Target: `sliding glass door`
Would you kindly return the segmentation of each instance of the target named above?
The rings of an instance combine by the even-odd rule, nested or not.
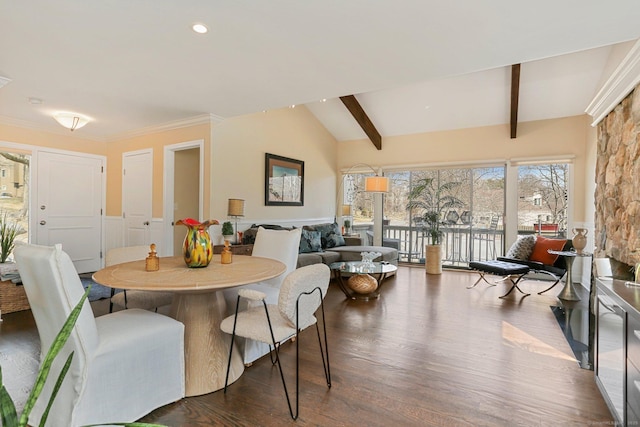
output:
[[[400,261],[415,263],[424,263],[424,246],[430,241],[425,226],[424,214],[433,209],[437,211],[442,233],[441,242],[445,266],[467,267],[469,261],[491,259],[503,254],[504,242],[503,223],[504,207],[505,171],[504,166],[494,167],[434,169],[399,171],[384,174],[392,181],[392,191],[385,195],[384,206],[383,245],[397,247],[400,252]],[[421,203],[410,203],[410,200],[416,200]]]

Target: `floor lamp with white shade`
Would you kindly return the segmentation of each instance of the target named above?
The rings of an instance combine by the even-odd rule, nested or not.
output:
[[[336,204],[336,211],[339,207],[338,201],[344,186],[344,180],[347,175],[354,171],[361,172],[368,169],[376,175],[365,177],[364,192],[370,193],[374,193],[374,245],[382,245],[382,194],[390,191],[390,182],[389,178],[381,175],[381,170],[377,171],[371,166],[365,163],[359,163],[348,168],[342,175],[341,186],[337,193]]]

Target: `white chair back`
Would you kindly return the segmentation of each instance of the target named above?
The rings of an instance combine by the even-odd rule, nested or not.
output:
[[[278,307],[281,315],[290,321],[292,326],[296,327],[296,305],[299,295],[312,292],[316,288],[320,288],[322,295],[315,293],[301,297],[298,306],[299,313],[298,324],[299,329],[303,329],[316,322],[314,314],[320,305],[328,289],[330,278],[330,270],[328,266],[324,264],[316,264],[299,268],[288,275],[281,286],[278,303]]]
[[[51,247],[32,245],[21,245],[14,250],[18,268],[40,336],[42,352],[46,352],[55,338],[74,307],[82,297],[84,290],[78,274],[70,258],[62,249],[61,244]],[[71,346],[76,352],[74,359],[86,357],[98,347],[98,335],[94,316],[90,305],[87,299],[67,344]]]
[[[257,256],[279,260],[286,265],[286,271],[280,276],[264,283],[274,287],[279,287],[286,276],[296,269],[301,235],[301,229],[297,228],[292,230],[273,230],[260,227],[257,233],[252,252],[252,256]]]
[[[61,244],[51,247],[28,245],[21,245],[14,250],[17,265],[39,333],[42,357],[46,354],[55,338],[73,309],[82,297],[84,290],[77,272],[69,256],[62,251]],[[57,376],[61,372],[68,355],[73,351],[73,359],[52,409],[53,413],[46,425],[65,425],[51,419],[61,417],[66,425],[70,425],[70,413],[61,413],[60,408],[76,404],[89,370],[89,365],[98,351],[99,341],[97,326],[88,298],[65,345],[53,362],[51,372],[45,384],[41,398],[37,401],[30,418],[30,424],[38,423],[44,411],[48,397],[52,394]]]

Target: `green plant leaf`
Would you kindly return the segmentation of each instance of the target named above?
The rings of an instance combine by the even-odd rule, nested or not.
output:
[[[41,426],[44,427],[44,422],[47,418],[55,398],[57,395],[64,379],[70,367],[75,352],[71,352],[68,357],[59,375],[53,390],[50,397],[46,408],[43,414],[41,421]]]
[[[2,421],[2,425],[6,427],[18,427],[18,419],[16,410],[15,405],[3,384],[0,388],[0,420]],[[0,369],[0,385],[2,383],[1,367]]]
[[[19,225],[16,221],[11,221],[8,216],[8,212],[5,211],[4,213],[0,215],[0,263],[4,263],[13,250],[15,245],[15,237],[22,232]]]
[[[89,286],[80,300],[71,312],[49,349],[46,356],[43,361],[33,388],[26,403],[20,418],[20,426],[26,425],[28,421],[28,417],[37,399],[41,393],[52,366],[54,360],[65,344],[68,339],[81,312],[83,305],[89,294],[91,286]]]

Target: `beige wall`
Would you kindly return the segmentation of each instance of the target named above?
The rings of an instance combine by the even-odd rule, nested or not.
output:
[[[336,161],[337,142],[304,106],[293,109],[286,108],[228,119],[213,127],[212,178],[212,188],[211,211],[214,218],[221,220],[226,219],[227,199],[232,198],[246,199],[244,224],[273,221],[334,217],[336,177]],[[305,161],[304,206],[300,207],[264,206],[265,153],[269,153]]]
[[[122,212],[122,153],[151,148],[153,149],[153,209],[152,214],[154,218],[163,218],[163,180],[164,158],[164,146],[197,140],[204,140],[204,158],[207,159],[210,154],[210,135],[211,127],[209,123],[165,131],[108,143],[107,148],[107,216],[119,216]],[[204,218],[208,217],[210,178],[209,171],[205,163],[204,192],[205,196],[204,205]]]
[[[448,163],[480,162],[486,161],[573,155],[575,176],[573,221],[584,221],[593,217],[591,212],[587,214],[588,209],[593,210],[593,204],[588,208],[585,197],[585,177],[592,177],[595,165],[592,154],[588,152],[593,136],[587,115],[557,119],[519,123],[517,138],[511,139],[508,125],[495,126],[426,133],[383,138],[383,149],[378,152],[368,140],[347,141],[339,144],[338,159],[340,170],[361,162],[377,167],[427,166]]]
[[[400,136],[383,138],[383,151],[377,151],[368,140],[337,142],[305,107],[283,109],[228,119],[215,125],[203,124],[107,143],[4,125],[0,125],[0,141],[5,141],[82,152],[107,156],[107,216],[121,216],[122,156],[123,152],[154,148],[153,199],[153,217],[163,217],[163,147],[167,145],[202,139],[204,143],[205,169],[205,218],[226,219],[227,198],[242,198],[246,200],[245,223],[334,217],[337,170],[362,162],[375,166],[393,167],[455,163],[519,158],[575,155],[574,222],[593,221],[593,178],[595,167],[595,133],[586,115],[560,119],[519,123],[517,139],[510,139],[507,125]],[[305,205],[301,207],[264,207],[264,156],[267,152],[305,161]]]

